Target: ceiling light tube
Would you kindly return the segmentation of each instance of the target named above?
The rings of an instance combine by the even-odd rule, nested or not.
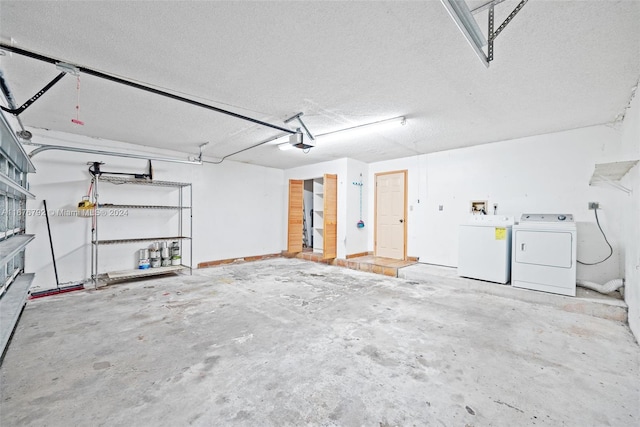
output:
[[[351,127],[316,135],[316,138],[320,138],[345,132],[349,132],[361,130],[368,132],[395,124],[406,125],[406,117],[402,116],[393,118],[381,120],[374,122],[358,125]]]
[[[278,148],[283,151],[289,150],[295,148],[291,143],[287,141],[288,142],[281,143],[277,145]]]
[[[352,134],[355,133],[368,133],[373,132],[396,125],[405,125],[407,120],[405,116],[393,117],[395,118],[386,119],[354,126],[325,133],[316,135],[316,140],[321,140],[330,139],[335,135],[346,133]],[[271,144],[277,144],[278,149],[285,151],[296,147],[289,141],[290,136],[286,136],[278,137],[268,142]]]

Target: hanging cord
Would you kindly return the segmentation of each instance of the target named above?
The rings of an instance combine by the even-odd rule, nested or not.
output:
[[[594,213],[596,220],[597,225],[604,238],[604,239],[610,250],[610,254],[600,261],[599,261],[592,263],[588,263],[577,260],[578,263],[584,265],[596,265],[602,263],[607,260],[611,257],[613,253],[613,249],[606,236],[599,222],[599,220],[597,212],[597,208],[594,208]]]
[[[77,88],[76,94],[77,92],[76,112],[76,118],[71,120],[73,124],[84,125],[84,121],[83,123],[79,118],[80,102],[80,77],[78,73],[77,80],[77,85],[76,90]]]

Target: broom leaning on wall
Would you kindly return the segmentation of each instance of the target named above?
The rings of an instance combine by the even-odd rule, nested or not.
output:
[[[43,200],[44,208],[49,240],[53,264],[55,276],[56,284],[56,288],[48,290],[40,291],[31,293],[29,299],[34,299],[64,293],[85,289],[82,284],[77,284],[66,286],[61,287],[59,282],[56,261],[53,244],[50,225],[46,200]]]

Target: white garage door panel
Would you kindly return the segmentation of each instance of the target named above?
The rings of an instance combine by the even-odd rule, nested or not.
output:
[[[516,262],[564,268],[571,268],[572,264],[572,234],[567,232],[517,230],[515,233],[515,260]]]

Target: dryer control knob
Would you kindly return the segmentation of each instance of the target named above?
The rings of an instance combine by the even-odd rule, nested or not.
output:
[[[558,220],[562,221],[566,220],[566,216],[564,215],[559,215],[558,218]]]

